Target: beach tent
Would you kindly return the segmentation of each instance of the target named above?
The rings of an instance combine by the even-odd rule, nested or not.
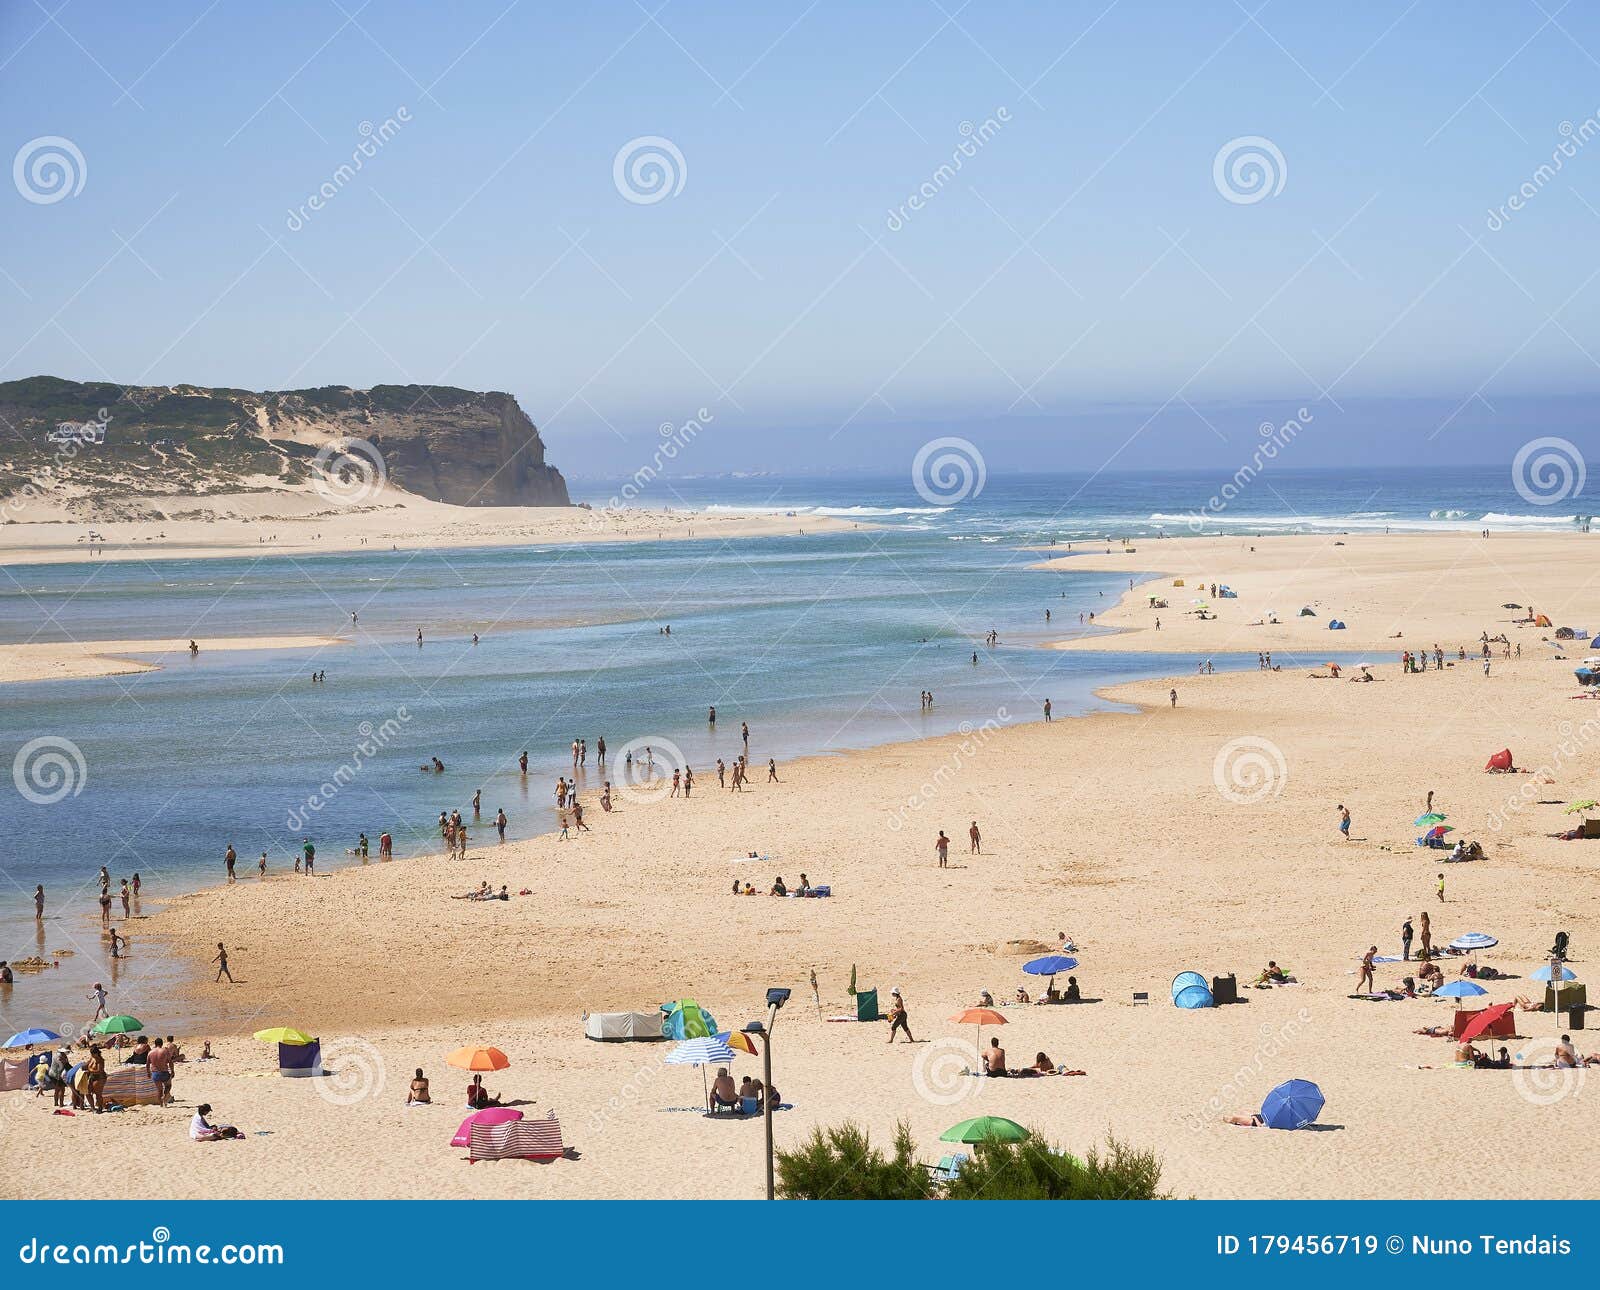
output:
[[[1171,986],[1172,999],[1175,1006],[1184,1009],[1196,1009],[1214,1006],[1214,998],[1211,990],[1204,977],[1194,971],[1185,971],[1175,977]]]
[[[861,1021],[876,1021],[882,1019],[879,1009],[877,988],[870,990],[857,990],[855,995],[856,1007],[856,1020]]]
[[[278,1043],[279,1074],[288,1077],[303,1077],[318,1076],[323,1073],[320,1062],[320,1041],[313,1040],[309,1043]]]
[[[664,1015],[661,1025],[662,1033],[667,1038],[682,1040],[714,1036],[719,1029],[713,1016],[691,1000],[686,999],[661,1005],[661,1011]]]
[[[1513,755],[1509,749],[1504,749],[1490,756],[1485,766],[1485,772],[1507,772],[1514,769]]]
[[[1345,630],[1347,625],[1341,620],[1335,619],[1331,619],[1328,624],[1328,630]]]
[[[1552,626],[1551,620],[1544,614],[1538,614],[1535,619],[1534,624],[1537,627],[1542,627],[1547,628]]]
[[[1312,616],[1316,616],[1315,611],[1307,606],[1300,609],[1298,616],[1303,617]]]
[[[585,1019],[585,1036],[591,1040],[617,1042],[662,1040],[666,1038],[663,1028],[663,1016],[659,1011],[655,1013],[628,1012],[592,1013]]]

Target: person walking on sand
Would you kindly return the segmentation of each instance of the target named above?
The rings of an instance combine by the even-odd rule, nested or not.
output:
[[[972,820],[969,830],[969,853],[976,853],[981,854],[981,836],[977,821]]]
[[[226,975],[230,983],[234,983],[229,966],[227,952],[222,942],[217,943],[218,955],[213,958],[212,963],[218,965],[219,969],[215,982],[219,982]]]
[[[768,782],[780,782],[776,770],[775,759],[769,758],[768,775]]]
[[[897,1031],[903,1032],[908,1043],[914,1043],[915,1041],[909,1029],[908,1016],[901,993],[896,986],[891,992],[888,1016],[890,1024],[888,1043],[892,1044]]]
[[[1339,829],[1345,841],[1350,841],[1351,814],[1345,805],[1340,804],[1338,809],[1340,816]]]
[[[1372,946],[1362,958],[1356,993],[1360,994],[1375,987],[1374,971],[1374,958],[1377,953],[1377,946]]]
[[[267,866],[267,852],[263,851],[258,862],[258,875],[261,879],[265,879]]]
[[[935,845],[938,867],[943,868],[948,868],[948,856],[949,840],[946,834],[940,829]]]
[[[1413,926],[1411,918],[1407,916],[1403,923],[1401,931],[1401,937],[1403,953],[1403,960],[1409,961],[1411,957],[1411,948],[1413,940]]]
[[[1441,871],[1437,876],[1436,892],[1439,903],[1445,903],[1445,875]]]
[[[1432,813],[1433,807],[1434,790],[1429,790],[1426,795],[1425,808],[1425,813]]]
[[[237,858],[235,850],[230,841],[224,855],[227,883],[232,884],[236,879],[236,862]]]
[[[1175,688],[1172,688],[1169,692],[1170,706],[1175,709],[1177,702],[1178,696]]]

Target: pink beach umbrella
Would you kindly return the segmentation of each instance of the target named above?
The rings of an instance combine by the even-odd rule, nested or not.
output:
[[[470,1147],[470,1129],[474,1124],[488,1125],[497,1125],[523,1119],[523,1112],[517,1109],[508,1107],[490,1107],[473,1113],[463,1120],[450,1144],[455,1147]]]

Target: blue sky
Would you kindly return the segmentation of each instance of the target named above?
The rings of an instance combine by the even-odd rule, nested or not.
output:
[[[177,4],[9,3],[0,8],[0,91],[7,158],[48,137],[69,139],[84,161],[81,192],[49,202],[27,176],[0,191],[0,380],[30,375],[255,387],[431,382],[514,391],[573,473],[601,473],[618,448],[708,409],[707,467],[882,466],[932,427],[993,435],[997,466],[1097,467],[1110,428],[1150,423],[1119,467],[1232,461],[1234,440],[1311,403],[1323,410],[1307,463],[1354,449],[1475,461],[1536,433],[1552,405],[1579,437],[1600,392],[1600,135],[1583,140],[1600,109],[1600,16],[1576,4],[1065,4],[610,4]],[[675,191],[657,201],[628,200],[613,177],[619,149],[642,137],[670,141]],[[1232,140],[1266,139],[1270,193],[1220,190],[1213,163]],[[386,120],[394,127],[354,174],[335,174]],[[1536,179],[1566,137],[1574,155]]]

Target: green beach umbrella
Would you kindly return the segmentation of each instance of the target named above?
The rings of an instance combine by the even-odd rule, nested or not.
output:
[[[1566,809],[1564,813],[1569,814],[1577,813],[1594,809],[1600,804],[1591,799],[1570,804]]]
[[[1414,825],[1421,827],[1436,825],[1444,822],[1446,817],[1443,813],[1433,812],[1428,812],[1416,818]]]
[[[131,1015],[120,1014],[105,1018],[94,1025],[93,1032],[97,1034],[112,1034],[135,1033],[144,1030],[144,1023]]]
[[[940,1135],[940,1141],[946,1141],[973,1144],[989,1141],[1002,1142],[1019,1142],[1027,1139],[1030,1135],[1027,1129],[1013,1121],[1002,1117],[982,1116],[964,1121],[948,1129]]]

